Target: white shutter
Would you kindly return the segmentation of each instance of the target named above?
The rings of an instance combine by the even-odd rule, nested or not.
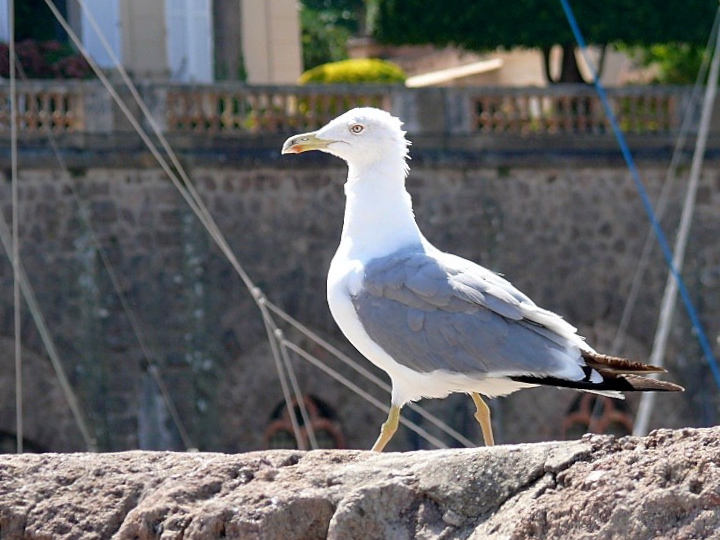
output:
[[[10,33],[9,17],[8,8],[9,10],[8,0],[0,0],[0,41],[6,43],[9,41]]]
[[[168,45],[168,57],[172,80],[184,82],[213,82],[213,45],[211,0],[166,0],[167,41]]]
[[[171,80],[180,81],[186,80],[188,69],[187,46],[186,11],[186,5],[188,0],[165,0],[166,12],[167,38],[168,61],[171,74]]]
[[[81,27],[82,31],[82,43],[92,57],[100,67],[107,68],[116,67],[105,47],[90,21],[88,15],[89,11],[116,58],[122,63],[122,36],[120,18],[119,0],[84,0],[86,9],[82,9]]]
[[[191,79],[198,82],[213,82],[213,45],[211,0],[189,0],[190,8],[188,20],[190,27],[188,44],[190,48],[189,52],[191,71]]]

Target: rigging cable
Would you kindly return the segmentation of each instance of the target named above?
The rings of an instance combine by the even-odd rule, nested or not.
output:
[[[20,260],[18,256],[18,271],[20,287],[29,311],[35,323],[48,355],[64,396],[71,410],[73,417],[77,424],[86,447],[89,451],[94,452],[98,450],[97,443],[85,418],[76,395],[68,379],[53,340],[43,316],[32,287]],[[12,263],[12,235],[0,208],[0,241]],[[17,73],[23,80],[27,78],[17,55],[14,55]],[[58,155],[59,150],[52,136],[51,124],[48,128],[50,142]],[[69,174],[63,160],[61,165],[69,176]]]
[[[175,186],[206,228],[252,294],[262,313],[265,308],[259,300],[264,297],[255,286],[233,253],[183,168],[131,81],[108,45],[106,40],[102,39],[103,43],[116,65],[132,94],[138,103],[142,112],[171,159],[175,168],[183,178],[184,184],[179,180],[143,129],[97,65],[89,55],[79,39],[59,12],[49,0],[45,2],[83,55],[84,55],[117,104]],[[294,414],[294,409],[287,394],[285,398],[290,414]],[[269,338],[272,343],[277,338],[270,333]],[[298,405],[301,411],[304,406],[302,399]],[[88,17],[92,22],[92,16],[88,11]],[[80,5],[84,6],[83,0],[79,0]],[[96,26],[96,32],[101,35],[99,31]]]
[[[696,79],[684,110],[681,124],[660,195],[656,204],[656,213],[658,221],[662,219],[667,208],[671,191],[677,179],[677,172],[683,158],[683,153],[690,130],[694,126],[697,106],[700,100],[700,91],[708,71],[711,56],[711,52],[720,24],[720,10],[717,11],[713,25]],[[655,245],[653,229],[649,226],[641,254],[630,287],[620,321],[610,348],[610,355],[615,356],[621,355],[629,324],[634,311],[652,251]],[[595,432],[597,424],[601,417],[603,399],[596,399],[587,432]]]
[[[49,0],[45,0],[46,4],[98,77],[158,163],[193,211],[201,221],[235,269],[248,289],[252,290],[254,285],[247,274],[234,256],[187,175],[163,136],[159,137],[171,158],[176,170],[182,174],[184,185],[177,176],[109,81],[107,77],[87,51],[79,38],[53,3]],[[134,98],[138,103],[143,114],[157,135],[161,134],[160,130],[129,77],[110,47],[96,23],[94,28],[129,88]],[[292,400],[286,391],[287,385],[281,384],[285,401],[290,415],[294,414]],[[94,19],[82,0],[77,0],[85,10],[90,22],[94,24]],[[268,329],[268,339],[274,343],[273,333]],[[279,356],[275,358],[277,366],[282,366]],[[272,347],[273,355],[280,354],[276,348]],[[304,401],[297,405],[304,408]]]
[[[18,280],[30,313],[34,320],[41,338],[49,356],[64,395],[69,405],[74,418],[80,430],[86,446],[89,451],[97,451],[97,445],[83,413],[78,400],[66,375],[47,325],[45,321],[33,290],[21,263],[18,262]],[[8,254],[12,253],[12,236],[0,207],[0,241]]]
[[[266,307],[280,309],[268,302],[263,293],[254,284],[235,256],[204,204],[193,183],[187,174],[157,123],[145,104],[130,78],[122,65],[114,54],[110,46],[91,15],[88,11],[87,16],[97,34],[101,36],[101,40],[108,54],[112,60],[151,128],[170,158],[174,168],[181,176],[188,191],[196,203],[199,212],[198,216],[236,270],[247,287],[252,293],[253,297],[263,313]],[[475,446],[472,442],[462,436],[430,413],[415,405],[423,417],[442,429],[448,434],[463,444],[469,446]],[[309,330],[283,312],[286,317],[302,328],[301,332],[310,337]],[[86,10],[84,0],[78,0],[79,4]],[[366,369],[359,367],[355,368],[369,373]],[[336,355],[339,351],[329,351]],[[346,358],[357,365],[356,361]],[[304,408],[300,406],[301,413]]]
[[[717,90],[718,77],[720,72],[720,32],[716,41],[703,104],[699,131],[690,171],[690,177],[674,248],[673,264],[680,270],[683,266],[686,248],[693,217],[697,192]],[[649,363],[663,367],[665,351],[674,312],[677,294],[677,283],[670,274],[668,277],[661,305],[660,318]],[[643,395],[637,414],[633,434],[637,436],[647,434],[656,395],[651,392]]]
[[[662,219],[666,211],[671,191],[677,179],[677,172],[683,158],[683,151],[689,134],[695,120],[695,110],[700,98],[700,90],[707,73],[710,61],[710,54],[705,54],[703,58],[699,71],[685,110],[671,159],[662,189],[656,205],[656,213],[658,221]],[[630,319],[632,315],[648,264],[650,255],[655,244],[652,226],[649,227],[641,254],[631,285],[630,290],[611,349],[610,354],[616,356],[621,353]],[[716,15],[709,39],[705,50],[709,53],[712,47],[720,25],[720,9]]]
[[[716,384],[720,389],[720,368],[714,356],[706,334],[682,277],[673,263],[673,255],[661,226],[658,221],[648,195],[621,129],[614,114],[606,93],[592,62],[589,57],[586,44],[568,0],[560,0],[562,6],[586,63],[591,71],[595,87],[611,126],[641,199],[644,208],[649,218],[666,262],[672,276],[677,283],[683,302],[694,329],[705,358],[710,368]]]
[[[20,286],[20,260],[19,213],[18,180],[18,158],[17,147],[18,127],[15,49],[15,0],[8,0],[9,42],[9,74],[10,98],[11,163],[12,235],[12,248],[8,253],[12,253],[14,313],[14,341],[15,377],[16,433],[16,453],[22,453],[24,436],[23,408],[22,365],[22,330]]]
[[[345,377],[340,374],[336,371],[331,369],[324,363],[313,355],[289,341],[284,340],[284,345],[333,378],[362,397],[368,402],[385,413],[389,410],[387,406]],[[435,437],[419,426],[401,415],[400,422],[424,438],[429,442],[437,447],[442,449],[447,448],[447,444]]]
[[[270,302],[266,301],[268,308],[281,318],[319,345],[349,367],[386,392],[391,393],[391,387],[385,382],[370,371],[335,347],[311,330]],[[461,434],[414,402],[409,402],[406,407],[415,412],[434,425],[439,429],[466,447],[475,447],[474,443]],[[385,414],[389,413],[389,408],[385,405],[382,410]],[[373,402],[366,398],[367,402]]]

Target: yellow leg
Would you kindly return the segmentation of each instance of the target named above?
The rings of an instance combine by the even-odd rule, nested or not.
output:
[[[484,440],[486,446],[494,446],[494,439],[492,429],[490,414],[490,410],[487,404],[482,399],[478,393],[472,393],[471,396],[476,406],[477,411],[474,416],[480,425]]]
[[[392,405],[389,412],[387,420],[382,425],[380,434],[371,450],[377,452],[381,452],[397,430],[399,422],[400,408],[394,405]]]

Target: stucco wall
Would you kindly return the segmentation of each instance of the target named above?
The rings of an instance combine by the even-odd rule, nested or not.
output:
[[[253,84],[296,84],[302,70],[299,17],[297,4],[291,0],[242,0],[242,27],[241,31],[247,82]]]

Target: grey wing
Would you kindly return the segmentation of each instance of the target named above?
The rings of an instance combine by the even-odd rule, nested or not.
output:
[[[363,287],[353,300],[357,314],[369,336],[376,342],[397,362],[419,372],[429,372],[439,369],[479,376],[531,374],[582,377],[581,360],[573,328],[556,315],[539,308],[528,298],[499,276],[464,259],[446,254],[430,255],[418,250],[406,250],[371,261],[366,265]]]

